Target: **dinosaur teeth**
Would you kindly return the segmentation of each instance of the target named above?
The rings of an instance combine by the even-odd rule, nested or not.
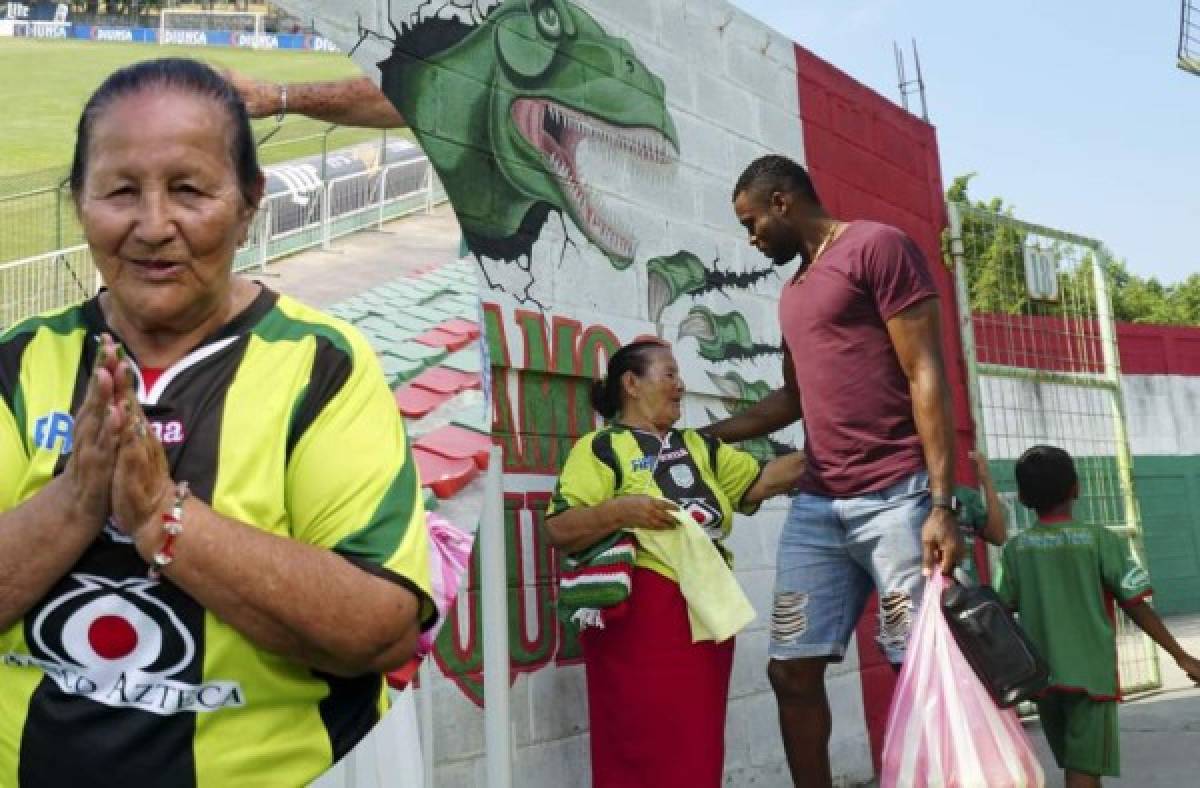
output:
[[[664,310],[670,303],[670,286],[662,275],[651,272],[647,279],[649,311],[651,319],[657,322],[661,317]]]
[[[722,397],[733,398],[741,398],[743,393],[740,385],[729,376],[723,375],[718,375],[711,371],[705,373]]]
[[[712,341],[716,339],[717,331],[713,321],[704,314],[693,312],[686,317],[680,324],[677,339],[692,337],[704,341]]]
[[[613,215],[613,195],[626,193],[630,179],[651,185],[662,185],[670,172],[663,165],[675,161],[669,141],[655,129],[617,127],[566,107],[546,102],[542,105],[567,136],[560,139],[563,150],[543,151],[549,168],[563,185],[562,192],[573,204],[574,212],[586,233],[608,252],[631,260],[638,247],[630,224]],[[586,141],[589,145],[580,151],[578,144]]]
[[[570,180],[570,170],[566,162],[557,152],[547,155],[557,174],[561,179]]]
[[[554,119],[570,130],[585,137],[602,143],[609,148],[630,153],[637,157],[655,164],[666,164],[674,158],[672,152],[660,132],[648,129],[627,129],[610,126],[580,113],[554,104],[547,104]]]

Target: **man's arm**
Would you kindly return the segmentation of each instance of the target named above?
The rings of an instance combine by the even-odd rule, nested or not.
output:
[[[338,125],[389,129],[407,126],[406,121],[392,103],[368,77],[361,77],[329,82],[287,83],[286,107],[284,106],[283,85],[255,79],[232,70],[226,70],[224,74],[241,96],[251,117],[256,118],[270,117],[284,111],[289,114],[303,115]]]
[[[804,473],[807,465],[803,451],[795,451],[775,458],[767,463],[753,485],[744,494],[741,502],[745,505],[754,505],[768,498],[783,494],[796,487]]]
[[[942,357],[939,301],[935,298],[928,298],[896,314],[887,321],[887,328],[901,367],[909,382],[915,422],[922,444],[930,480],[930,492],[936,496],[950,496],[954,489],[954,434],[951,401]],[[930,569],[936,562],[944,573],[950,573],[961,555],[962,546],[954,513],[946,509],[934,508],[923,529],[924,565]]]
[[[1155,611],[1142,599],[1134,604],[1123,607],[1132,620],[1153,640],[1171,656],[1192,681],[1200,685],[1200,662],[1186,652],[1171,634]]]
[[[803,417],[799,392],[790,353],[785,345],[783,363],[784,386],[770,393],[757,403],[738,414],[704,427],[700,431],[726,442],[731,443],[768,435],[793,423]]]

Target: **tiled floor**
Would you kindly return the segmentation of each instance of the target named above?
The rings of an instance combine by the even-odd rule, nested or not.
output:
[[[279,262],[261,276],[266,285],[313,305],[357,327],[373,346],[402,413],[426,494],[426,505],[468,532],[476,529],[482,501],[482,472],[487,468],[491,420],[481,389],[481,336],[479,300],[473,263],[457,260],[459,233],[452,214],[443,207],[429,216],[415,215],[388,225],[383,233],[365,232],[337,240],[335,252],[307,252]]]
[[[473,264],[457,260],[458,229],[451,213],[443,206],[430,215],[415,215],[387,225],[384,232],[364,232],[338,241],[334,252],[306,252],[273,265],[262,278],[268,285],[321,308],[357,327],[373,345],[415,442],[423,449],[416,453],[425,485],[449,496],[466,486],[481,468],[463,454],[461,430],[469,430],[485,439],[490,427],[480,405],[480,334],[477,286]]]

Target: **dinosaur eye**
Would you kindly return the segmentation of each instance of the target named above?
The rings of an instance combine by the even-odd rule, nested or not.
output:
[[[556,39],[561,35],[562,31],[561,19],[557,10],[552,7],[545,7],[539,11],[536,17],[538,27],[541,33],[548,38]]]

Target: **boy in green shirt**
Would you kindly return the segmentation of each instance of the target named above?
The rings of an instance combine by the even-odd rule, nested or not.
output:
[[[1051,446],[1033,446],[1018,459],[1015,472],[1020,502],[1038,513],[1038,524],[1014,536],[1005,546],[996,591],[1003,600],[1018,611],[1023,627],[1050,665],[1050,686],[1037,701],[1042,727],[1059,766],[1065,770],[1067,788],[1099,787],[1101,775],[1119,776],[1119,744],[1116,709],[1119,698],[1113,601],[1119,602],[1130,618],[1171,656],[1191,679],[1200,683],[1200,663],[1183,650],[1145,600],[1151,593],[1148,574],[1121,539],[1105,528],[1072,520],[1072,508],[1080,492],[1074,464],[1068,452]]]

